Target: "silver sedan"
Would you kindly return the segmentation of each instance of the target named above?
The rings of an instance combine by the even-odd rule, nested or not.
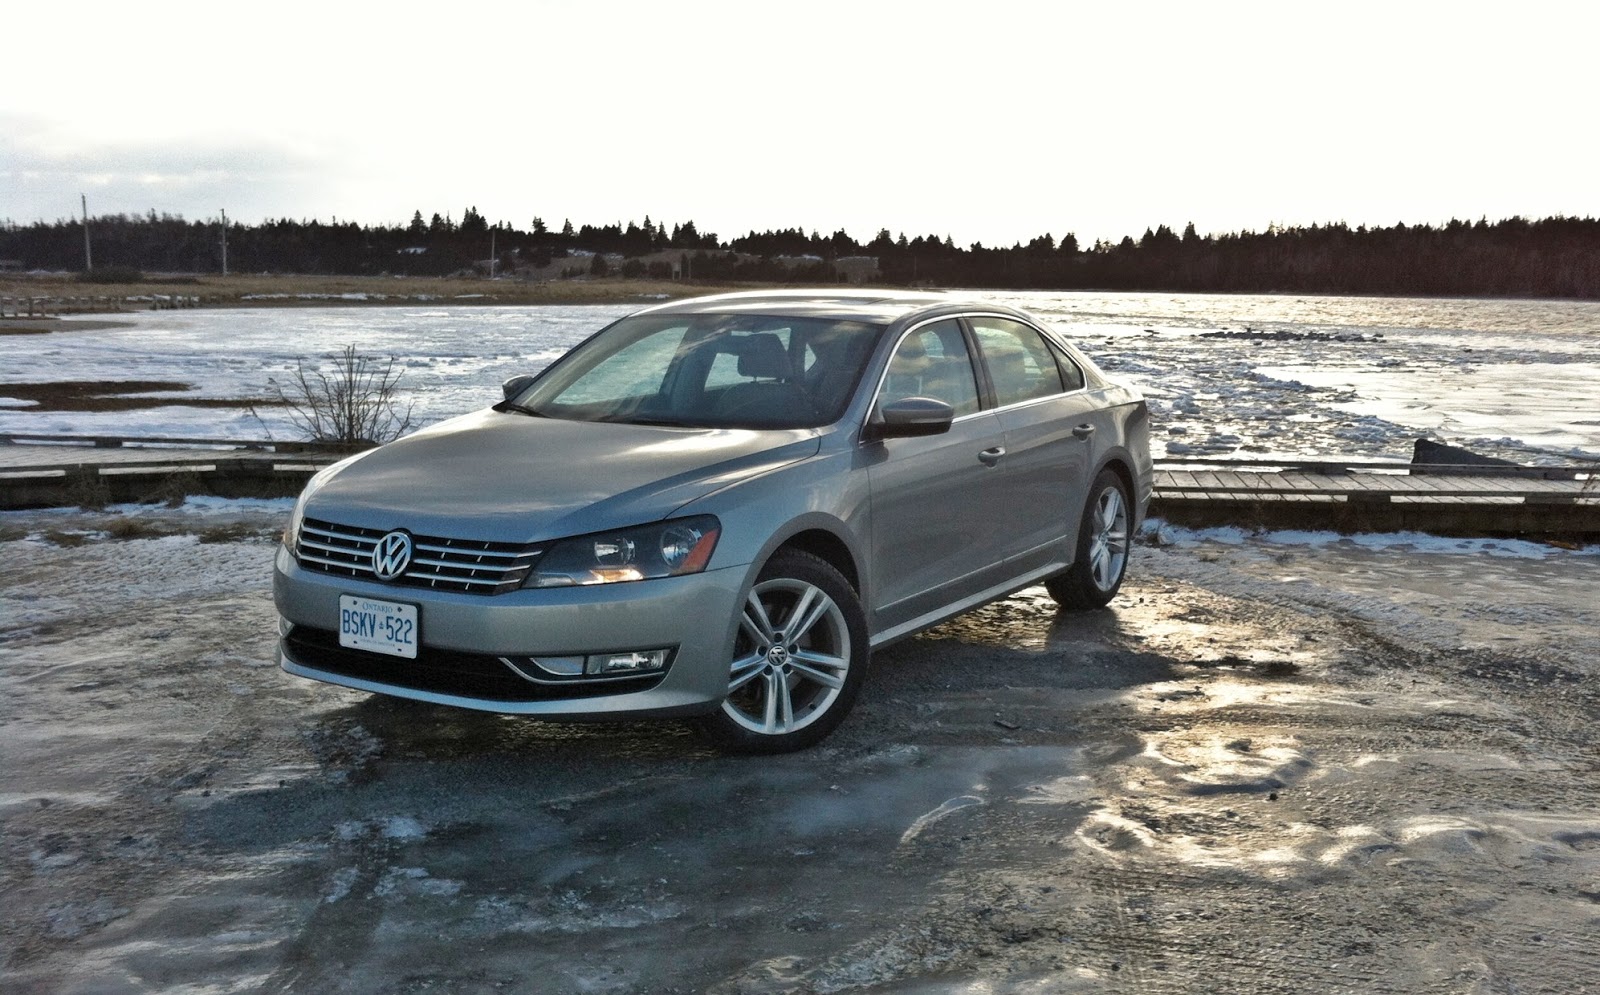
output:
[[[494,407],[443,422],[319,472],[299,498],[275,565],[282,668],[302,677],[423,701],[548,718],[694,717],[720,747],[757,753],[798,749],[820,740],[847,715],[866,678],[871,650],[1039,582],[1063,606],[1088,609],[1108,603],[1122,584],[1130,540],[1151,495],[1147,406],[1136,392],[1105,377],[1083,353],[1025,312],[944,294],[846,291],[722,295],[656,306],[610,324],[536,376],[513,377]]]

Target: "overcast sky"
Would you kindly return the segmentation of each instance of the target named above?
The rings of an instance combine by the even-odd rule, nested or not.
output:
[[[176,4],[118,2],[7,4],[0,78],[0,217],[23,223],[74,216],[85,193],[91,214],[160,212],[254,223],[277,216],[404,224],[415,210],[459,217],[466,206],[511,225],[689,220],[725,238],[768,228],[843,229],[865,242],[880,228],[998,246],[1070,230],[1086,243],[1192,221],[1204,233],[1343,220],[1352,224],[1435,223],[1456,218],[1600,214],[1600,3],[1456,2],[1080,3],[963,2],[580,2]]]

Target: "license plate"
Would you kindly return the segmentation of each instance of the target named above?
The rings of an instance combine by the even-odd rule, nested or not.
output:
[[[339,602],[340,612],[339,640],[340,646],[411,659],[417,658],[418,631],[418,610],[416,606],[347,595],[342,595]]]

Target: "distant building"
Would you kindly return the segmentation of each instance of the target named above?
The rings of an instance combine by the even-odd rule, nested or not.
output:
[[[0,272],[24,272],[24,265],[21,260],[5,259],[0,259]]]
[[[878,260],[876,256],[851,256],[835,258],[833,266],[841,281],[850,284],[863,284],[879,279]]]

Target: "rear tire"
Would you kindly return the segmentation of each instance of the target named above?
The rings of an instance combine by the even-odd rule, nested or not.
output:
[[[729,752],[771,754],[799,750],[820,741],[840,723],[852,707],[864,679],[870,654],[865,618],[857,593],[837,569],[816,556],[793,550],[779,550],[763,568],[743,605],[728,672],[729,693],[717,711],[701,721],[702,730],[715,745]]]
[[[1130,546],[1131,504],[1126,486],[1114,471],[1107,469],[1097,474],[1080,523],[1075,561],[1068,570],[1046,580],[1045,587],[1053,599],[1063,608],[1086,609],[1104,607],[1117,594],[1125,575]]]

